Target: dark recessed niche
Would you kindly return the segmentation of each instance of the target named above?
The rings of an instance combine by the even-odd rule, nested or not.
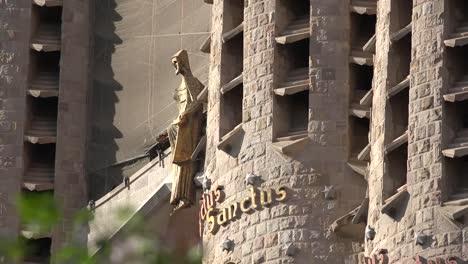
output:
[[[228,32],[232,30],[242,23],[243,23],[244,19],[244,0],[236,0],[234,1],[224,1],[223,23],[223,31],[224,33]]]
[[[32,51],[30,59],[30,65],[33,77],[36,77],[36,74],[47,73],[54,73],[58,75],[60,71],[60,51],[46,52],[42,52]]]
[[[241,34],[236,36],[228,41],[223,45],[222,58],[221,66],[222,70],[221,75],[221,80],[222,86],[230,82],[237,77],[243,72],[243,60],[244,56],[243,51],[244,51],[243,40],[243,34]]]
[[[50,260],[51,250],[51,242],[52,244],[51,238],[43,238],[39,239],[35,239],[27,240],[25,242],[25,254],[24,261],[28,262],[41,263],[46,263]]]
[[[220,139],[230,132],[240,124],[242,123],[243,99],[243,80],[242,76],[243,72],[244,48],[243,30],[244,10],[244,1],[224,1],[223,24],[223,44],[221,58],[221,85],[220,90],[221,94],[220,105]]]
[[[391,6],[392,10],[391,15],[391,31],[393,32],[397,31],[401,29],[407,25],[412,22],[412,17],[413,1],[403,0],[397,0],[391,2]],[[395,12],[392,11],[395,10]]]
[[[25,143],[25,160],[26,172],[31,168],[42,168],[50,170],[50,169],[54,169],[55,160],[55,156],[56,144],[37,144]]]
[[[243,93],[243,89],[242,85],[237,87],[222,95],[220,105],[221,103],[220,116],[221,116],[220,123],[220,135],[221,137],[225,135],[229,132],[233,130],[236,126],[242,123],[242,115]]]
[[[407,159],[408,161],[407,142],[396,149],[388,153],[387,156],[388,181],[386,181],[384,186],[385,190],[386,198],[393,195],[397,193],[398,189],[407,183]]]
[[[372,38],[375,33],[376,19],[376,15],[362,15],[354,13],[351,13],[351,46],[355,49],[362,50],[362,47]]]
[[[391,117],[389,119],[389,123],[391,130],[392,131],[388,131],[391,139],[392,140],[403,134],[408,128],[409,110],[408,112],[409,106],[409,93],[407,88],[399,93],[393,96],[389,99],[388,104],[389,112],[391,113]]]
[[[351,127],[350,144],[351,142],[351,152],[354,157],[357,157],[360,152],[366,147],[369,142],[368,137],[369,139],[369,126],[370,124],[369,119],[365,118],[350,117],[351,119],[350,125]]]
[[[408,76],[410,72],[411,56],[411,34],[410,34],[398,41],[392,44],[392,47],[390,51],[390,56],[389,60],[391,67],[389,71],[389,78],[391,86],[397,85],[399,83],[403,80]]]
[[[307,131],[308,121],[309,97],[309,91],[307,90],[292,95],[284,96],[276,96],[277,114],[277,120],[278,136],[284,136],[289,135],[293,133]]]
[[[310,0],[296,0],[292,1],[288,0],[277,0],[276,3],[276,16],[277,20],[275,24],[279,32],[281,32],[289,25],[293,23],[298,20],[305,19],[305,18],[310,19]]]

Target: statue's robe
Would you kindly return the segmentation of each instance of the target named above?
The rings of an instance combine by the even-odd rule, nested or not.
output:
[[[179,117],[168,127],[168,134],[173,156],[173,167],[172,171],[173,175],[172,191],[171,196],[170,203],[176,206],[176,209],[189,206],[194,203],[195,197],[195,193],[193,179],[196,169],[195,163],[191,159],[192,154],[196,147],[201,137],[201,131],[202,113],[203,107],[201,103],[196,102],[196,98],[204,87],[202,83],[190,73],[189,76],[183,76],[182,81],[174,96],[179,110],[179,115],[185,115],[185,121],[181,123]]]

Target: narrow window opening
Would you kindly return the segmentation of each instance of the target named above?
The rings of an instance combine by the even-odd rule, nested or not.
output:
[[[276,4],[277,8],[276,33],[278,31],[276,41],[280,44],[286,44],[291,43],[305,39],[310,37],[310,0],[298,0],[294,1],[284,0],[278,0]]]
[[[389,119],[391,123],[391,131],[388,131],[390,136],[392,140],[400,136],[405,133],[408,127],[409,111],[408,112],[409,99],[409,95],[408,88],[394,96],[389,99],[389,109],[391,113],[391,118]]]
[[[28,97],[28,117],[26,125],[26,130],[28,135],[43,136],[51,136],[56,134],[57,119],[58,109],[58,101],[57,97],[44,98],[40,98]]]
[[[230,31],[234,29],[244,22],[244,0],[237,0],[235,1],[224,1],[223,24],[223,32],[225,33]]]
[[[46,263],[50,260],[51,250],[51,242],[52,244],[51,238],[43,238],[39,239],[36,239],[26,240],[25,252],[25,256],[24,261],[28,262],[41,263]]]
[[[369,127],[370,123],[369,119],[365,118],[351,117],[351,123],[350,121],[351,131],[351,141],[350,139],[351,147],[351,154],[356,160],[360,156],[360,160],[369,161],[369,156],[363,152],[369,143]]]
[[[375,7],[375,2],[369,1],[367,2],[351,2],[351,8],[350,21],[350,43],[351,49],[350,54],[349,77],[350,99],[349,114],[351,114],[349,139],[350,145],[350,154],[349,161],[353,164],[355,169],[357,165],[367,167],[367,164],[370,160],[369,130],[371,114],[371,102],[373,79],[373,54],[375,51],[375,28],[376,24]],[[365,174],[361,168],[360,174]]]
[[[242,112],[243,94],[243,90],[241,86],[237,88],[232,90],[222,96],[221,103],[221,121],[220,119],[221,125],[221,137],[225,135],[232,130],[242,122]]]
[[[62,7],[42,7],[34,6],[32,12],[32,48],[41,51],[53,51],[60,50],[61,37]]]
[[[411,54],[411,35],[407,35],[407,36],[395,43],[393,43],[392,48],[390,52],[390,58],[392,68],[389,72],[388,76],[391,87],[396,86],[408,77],[410,72]]]
[[[59,85],[60,65],[60,52],[39,52],[33,51],[30,58],[30,82],[30,86],[28,90],[30,94],[36,97],[51,96],[58,96]]]
[[[310,84],[309,77],[309,39],[305,39],[297,42],[285,45],[278,45],[275,67],[276,86],[274,90],[275,94],[275,115],[274,126],[275,138],[307,134],[309,103],[309,88]]]
[[[303,91],[301,92],[287,96],[277,96],[277,104],[278,108],[277,110],[279,114],[278,122],[281,128],[278,132],[278,136],[280,137],[303,133],[307,131],[308,117],[308,105],[309,91]]]
[[[359,102],[366,93],[372,88],[373,76],[373,67],[364,65],[362,66],[354,64],[350,64],[350,83],[353,101]]]
[[[406,187],[407,179],[408,147],[408,137],[409,101],[409,87],[409,78],[410,72],[412,40],[411,35],[412,7],[412,1],[400,0],[391,2],[392,8],[390,26],[392,45],[389,54],[389,63],[387,97],[389,98],[387,102],[387,123],[389,128],[386,132],[386,144],[385,148],[387,173],[384,182],[384,206],[381,212],[388,213],[397,209],[397,206],[407,194]]]
[[[389,153],[387,155],[388,170],[390,171],[391,175],[391,181],[385,181],[386,185],[384,187],[385,191],[388,195],[387,197],[395,194],[399,192],[399,188],[403,186],[407,183],[407,162],[408,158],[407,149],[407,142],[396,149]]]
[[[392,10],[397,10],[396,12],[392,12],[392,29],[391,27],[392,32],[394,32],[403,28],[412,22],[412,17],[413,1],[403,0],[398,0],[396,1],[392,1]]]
[[[375,34],[376,16],[374,15],[360,15],[355,13],[351,13],[351,43],[352,49],[357,51],[361,51],[365,45]]]
[[[447,135],[446,142],[446,146],[442,152],[445,157],[446,164],[447,184],[448,191],[447,192],[449,200],[456,200],[464,198],[468,198],[468,181],[465,174],[464,169],[468,161],[468,156],[466,155],[468,148],[467,144],[468,142],[468,101],[462,101],[454,103],[448,103],[446,108],[447,118],[445,134]]]
[[[449,175],[448,180],[448,187],[450,191],[449,194],[448,200],[451,201],[457,200],[464,199],[468,198],[468,180],[466,180],[468,177],[468,172],[466,169],[468,166],[468,157],[463,157],[450,159],[446,159],[446,163],[447,173]]]
[[[237,131],[242,122],[243,102],[243,77],[244,41],[243,37],[244,1],[224,1],[223,33],[223,41],[221,69],[221,86],[220,91],[222,95],[220,101],[220,138],[222,142],[228,139],[224,137],[228,135],[233,136],[230,132]]]
[[[307,82],[307,90],[309,83],[309,39],[305,39],[295,43],[279,46],[277,48],[279,56],[276,70],[277,78],[279,84],[277,88],[281,88],[288,87],[292,86],[298,82],[305,81]]]
[[[55,151],[56,147],[55,144],[37,144],[25,143],[25,153],[28,154],[24,156],[26,157],[25,164],[26,170],[26,174],[35,173],[39,176],[43,174],[49,174],[46,176],[53,176],[54,167],[55,163]]]
[[[468,7],[465,0],[452,0],[448,2],[448,9],[446,22],[448,26],[451,33],[445,41],[446,45],[451,47],[460,46],[465,46],[468,42],[468,35],[467,37],[468,29]]]

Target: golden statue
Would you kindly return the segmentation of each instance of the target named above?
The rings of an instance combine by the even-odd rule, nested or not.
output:
[[[173,158],[173,166],[172,170],[173,176],[172,190],[170,203],[175,206],[174,210],[188,207],[192,205],[195,199],[195,192],[194,188],[193,177],[196,171],[195,164],[191,159],[192,154],[201,138],[202,104],[197,101],[197,97],[205,86],[191,73],[187,51],[181,50],[172,57],[172,63],[175,69],[175,73],[182,76],[182,80],[180,86],[175,90],[174,99],[177,103],[179,115],[167,129]]]

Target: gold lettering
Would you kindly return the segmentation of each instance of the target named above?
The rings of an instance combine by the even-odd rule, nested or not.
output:
[[[213,233],[214,233],[215,228],[217,224],[215,218],[214,213],[214,209],[212,208],[210,208],[207,213],[208,231],[208,232]]]
[[[200,200],[200,205],[201,203],[200,209],[199,216],[201,220],[204,220],[206,215],[206,209],[204,199],[202,195],[202,198]]]
[[[287,196],[286,187],[279,187],[276,191],[276,196],[277,194],[276,201],[281,202],[285,200],[286,200]]]
[[[223,208],[219,214],[217,216],[217,221],[219,225],[223,225],[228,221],[227,216],[227,212],[226,214],[227,208]]]
[[[222,196],[221,191],[220,189],[216,189],[214,192],[215,197],[215,201],[219,203],[220,201],[221,203],[221,198]]]
[[[236,203],[231,204],[228,208],[228,220],[230,220],[237,217],[238,205],[237,201]]]
[[[246,212],[250,211],[252,209],[251,206],[250,197],[244,197],[243,201],[240,203],[240,207],[241,211],[245,213]],[[248,202],[248,204],[246,207],[246,202]]]
[[[266,191],[260,191],[260,204],[263,206],[267,207],[271,205],[272,203],[272,190],[270,189]]]
[[[256,189],[255,191],[254,187],[251,186],[250,188],[251,196],[251,204],[252,202],[251,206],[253,209],[257,209],[258,207],[258,205],[256,203]]]
[[[208,193],[210,194],[205,195],[206,204],[206,208],[209,209],[214,207],[214,205],[213,192]]]

